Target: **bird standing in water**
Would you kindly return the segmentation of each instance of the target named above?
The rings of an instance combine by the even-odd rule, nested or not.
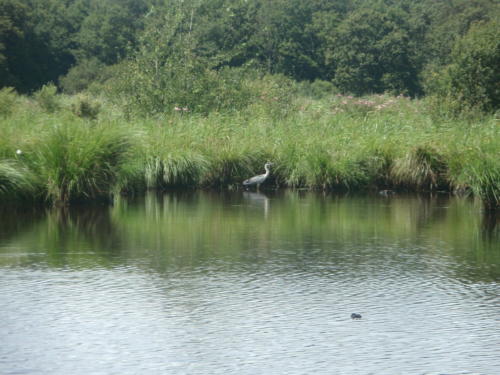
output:
[[[246,189],[247,188],[251,186],[256,186],[258,191],[260,184],[261,184],[267,179],[270,173],[270,168],[273,164],[274,163],[267,162],[264,167],[266,172],[265,174],[258,175],[250,178],[244,181],[243,180],[243,185]]]

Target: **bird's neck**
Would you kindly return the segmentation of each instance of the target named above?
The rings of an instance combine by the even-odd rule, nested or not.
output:
[[[265,175],[268,176],[270,172],[270,170],[268,166],[265,166],[265,171],[266,171]]]

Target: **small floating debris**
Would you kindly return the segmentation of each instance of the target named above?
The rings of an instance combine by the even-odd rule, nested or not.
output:
[[[362,318],[361,314],[353,313],[351,315],[352,320],[353,319],[360,319]]]

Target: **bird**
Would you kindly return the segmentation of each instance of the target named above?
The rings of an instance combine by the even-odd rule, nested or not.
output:
[[[252,177],[244,181],[243,180],[243,185],[246,189],[247,188],[251,186],[256,186],[258,190],[260,184],[261,184],[267,179],[270,173],[270,168],[273,164],[274,163],[267,162],[264,166],[266,173]]]
[[[351,315],[352,320],[353,319],[360,319],[362,318],[361,314],[353,313]]]

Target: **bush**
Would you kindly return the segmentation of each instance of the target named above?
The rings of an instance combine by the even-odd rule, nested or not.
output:
[[[41,89],[34,94],[34,98],[38,105],[45,111],[49,113],[52,113],[56,111],[60,108],[60,104],[57,95],[57,88],[53,83],[44,85]]]
[[[263,111],[263,115],[276,119],[284,117],[291,113],[294,106],[294,99],[296,96],[298,88],[294,81],[282,75],[278,74],[273,75],[269,74],[259,77],[258,72],[253,75],[247,77],[245,86],[248,87],[251,93],[251,100],[248,101],[247,105],[250,105],[249,111],[255,115]]]
[[[92,59],[84,60],[70,69],[67,74],[59,79],[60,86],[65,93],[70,94],[74,94],[86,90],[92,83],[101,81],[105,79],[107,70],[105,65],[95,58]]]
[[[185,66],[182,61],[166,60],[154,75],[150,75],[148,67],[149,62],[137,61],[131,62],[128,68],[120,71],[121,79],[109,81],[116,93],[123,98],[129,111],[145,114],[164,113],[171,113],[178,108],[186,112],[207,114],[212,111],[237,110],[247,105],[251,96],[251,90],[244,85],[244,79],[239,69],[231,68],[225,68],[218,71],[208,68],[203,60],[194,57]]]
[[[76,97],[76,102],[73,103],[71,107],[73,113],[77,116],[83,118],[96,119],[101,108],[101,104],[93,100],[86,96],[81,95]]]
[[[299,88],[299,92],[301,95],[310,97],[314,99],[321,99],[327,96],[338,93],[338,89],[334,86],[332,82],[318,79],[312,82],[306,81],[300,83]]]

